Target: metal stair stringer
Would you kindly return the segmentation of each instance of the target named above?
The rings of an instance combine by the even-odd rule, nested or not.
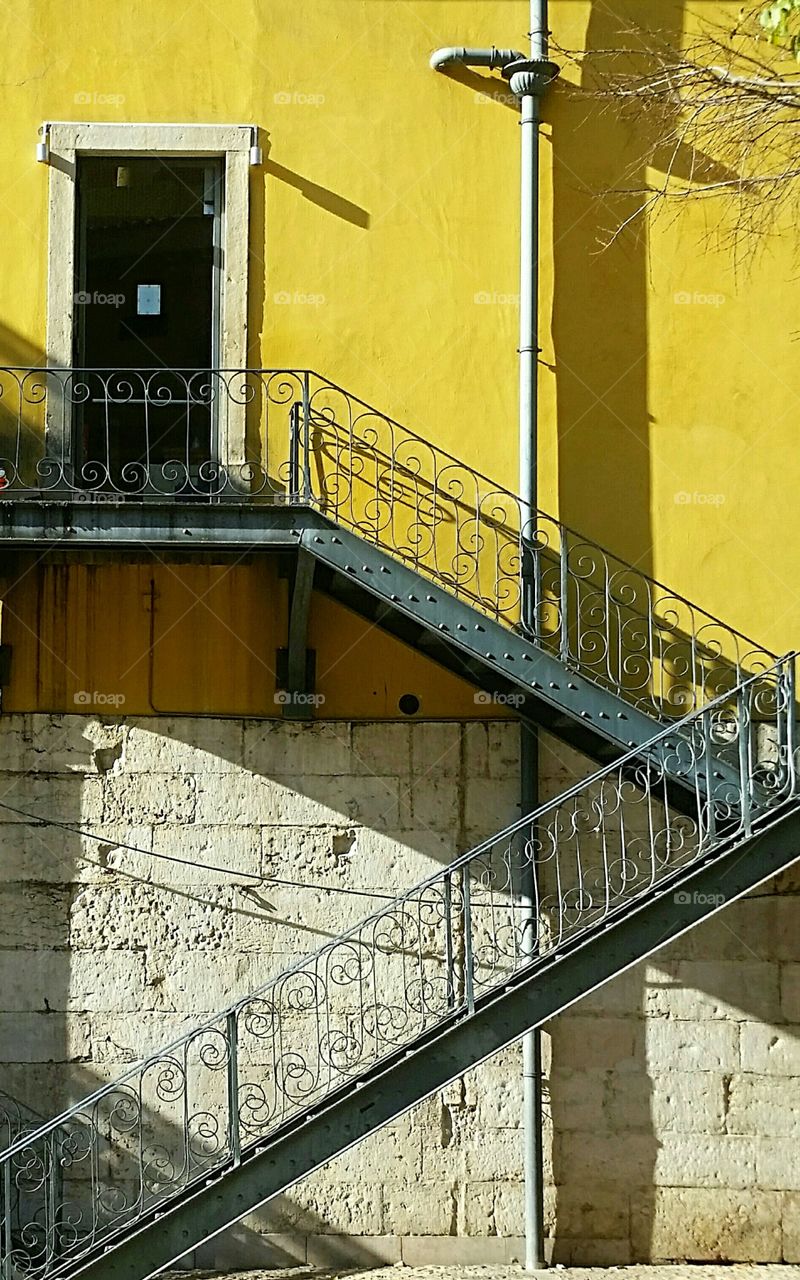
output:
[[[510,707],[600,764],[613,762],[632,749],[648,745],[659,731],[659,723],[631,702],[565,664],[557,656],[484,613],[354,533],[332,524],[304,529],[298,536],[300,547],[316,559],[315,587],[491,696],[499,694],[498,704]],[[698,785],[706,787],[706,779],[672,770],[675,786],[693,793]],[[729,762],[715,752],[714,767],[715,782],[730,781],[736,776]]]

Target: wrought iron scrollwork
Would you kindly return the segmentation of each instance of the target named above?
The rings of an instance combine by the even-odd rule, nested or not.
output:
[[[558,654],[564,663],[662,719],[679,718],[772,664],[777,657],[678,594],[541,511],[530,511],[517,496],[333,383],[308,370],[228,370],[0,368],[0,500],[26,496],[82,502],[173,501],[301,503],[316,508],[509,626],[523,629],[534,642]]]

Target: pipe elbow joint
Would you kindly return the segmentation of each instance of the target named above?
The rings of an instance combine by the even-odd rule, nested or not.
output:
[[[513,49],[499,49],[494,46],[487,48],[470,48],[461,46],[459,47],[444,47],[436,50],[430,57],[430,65],[433,70],[442,71],[454,65],[488,67],[492,69],[503,69],[511,63],[524,60],[524,55]]]

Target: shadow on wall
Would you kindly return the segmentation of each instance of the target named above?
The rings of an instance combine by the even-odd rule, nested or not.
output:
[[[602,194],[624,182],[626,187],[644,184],[648,139],[642,130],[591,99],[594,72],[590,56],[584,65],[578,91],[562,84],[545,102],[546,119],[552,123],[554,296],[552,322],[557,397],[559,516],[648,573],[651,565],[650,482],[650,427],[647,372],[647,241],[644,227],[638,221],[605,251],[600,248],[609,231],[621,224],[639,205],[638,195],[610,199]],[[640,6],[629,3],[611,8],[599,0],[591,4],[584,45],[589,54],[630,45],[629,31],[642,21]],[[662,0],[648,6],[647,21],[666,40],[681,33],[683,5],[672,0]],[[641,155],[640,173],[628,172]]]
[[[57,1111],[286,967],[383,901],[329,892],[334,887],[399,892],[514,816],[516,801],[516,733],[513,725],[432,723],[292,726],[259,721],[153,720],[118,722],[79,717],[14,717],[3,724],[4,793],[9,803],[99,832],[99,844],[55,829],[2,821],[4,950],[0,951],[6,1054],[0,1086],[40,1112]],[[580,1263],[664,1256],[671,1170],[683,1159],[709,1218],[744,1194],[730,1190],[731,1152],[745,1117],[736,1097],[753,1084],[738,1074],[737,1027],[716,1005],[734,1006],[752,1024],[779,1021],[777,964],[768,983],[738,963],[782,938],[783,958],[798,960],[795,936],[763,915],[763,898],[755,897],[693,933],[655,962],[662,976],[647,981],[640,967],[550,1025],[555,1055],[549,1081],[554,1137],[556,1259]],[[202,1257],[209,1266],[284,1255],[304,1262],[299,1236],[421,1234],[418,1221],[409,1228],[408,1185],[415,1185],[417,1212],[442,1235],[502,1232],[520,1188],[521,1138],[514,1090],[518,1069],[500,1073],[503,1115],[486,1120],[486,1082],[474,1089],[478,1109],[461,1108],[457,1134],[447,1133],[434,1098],[398,1129],[372,1138],[332,1165],[325,1185],[307,1184],[270,1205],[252,1227],[237,1227]],[[545,763],[554,788],[591,766],[553,742]],[[700,1211],[683,1228],[689,1256],[706,1256]],[[369,1265],[369,1238],[353,1244],[329,1241],[342,1260]],[[189,868],[151,858],[147,851],[186,857]],[[716,1198],[704,1189],[713,1163],[721,1186]],[[777,1194],[768,1190],[747,1193],[762,1206]],[[461,1218],[454,1189],[463,1185],[467,1214]],[[118,847],[123,840],[146,851],[141,855]]]
[[[32,343],[7,325],[0,321],[0,366],[22,367],[43,366],[46,362],[44,349],[36,344]]]
[[[261,134],[264,157],[264,165],[251,171],[250,198],[250,239],[249,260],[257,269],[251,270],[248,281],[248,354],[251,367],[258,367],[262,364],[263,340],[267,309],[267,284],[269,272],[266,260],[266,213],[270,180],[281,182],[293,187],[306,199],[317,205],[320,209],[365,230],[370,226],[370,212],[340,194],[318,184],[269,157],[271,146],[268,134],[262,129]],[[299,352],[295,363],[300,367],[314,367],[314,354]]]
[[[565,1263],[610,1264],[673,1258],[781,1260],[780,1194],[768,1188],[787,1184],[785,1173],[764,1173],[751,1147],[760,1131],[790,1133],[787,1096],[776,1101],[767,1074],[761,1087],[748,1073],[780,1069],[751,1064],[766,1060],[769,1026],[750,1026],[751,1049],[739,1044],[739,1023],[790,1022],[779,1001],[778,959],[796,961],[800,955],[781,922],[795,917],[796,901],[767,888],[752,896],[583,1002],[553,1024],[550,1086],[554,1147],[556,1259]],[[648,385],[648,242],[646,225],[638,220],[605,251],[600,246],[640,204],[640,196],[602,198],[608,189],[646,187],[646,161],[657,167],[666,160],[638,120],[623,119],[591,102],[592,69],[589,57],[577,93],[562,86],[545,103],[553,134],[554,200],[554,299],[552,320],[557,400],[559,515],[646,572],[652,572],[650,441],[653,422]],[[588,53],[630,46],[629,32],[642,26],[641,6],[630,2],[612,7],[598,0],[591,4],[584,45]],[[658,0],[647,7],[646,21],[664,43],[681,40],[684,10],[682,0]],[[668,157],[678,175],[700,165],[709,177],[731,177],[705,156]],[[748,1118],[741,1111],[748,1089],[762,1109]],[[792,890],[791,872],[777,883]],[[783,1025],[791,1043],[797,1029]]]
[[[646,572],[652,571],[647,314],[647,243],[638,224],[602,253],[599,247],[610,227],[621,223],[636,207],[638,197],[609,204],[599,193],[615,186],[636,156],[645,150],[643,136],[607,111],[600,111],[591,98],[591,57],[582,69],[579,93],[562,85],[545,100],[545,119],[552,124],[554,292],[552,326],[557,402],[559,517]],[[629,1262],[629,1148],[636,1146],[636,1179],[645,1189],[653,1183],[658,1145],[646,1097],[640,1107],[635,1137],[621,1141],[615,1176],[590,1158],[579,1164],[571,1157],[576,1124],[596,1137],[596,1126],[603,1124],[601,1091],[590,1092],[584,1067],[593,1045],[578,1047],[570,1015],[553,1023],[550,1083],[555,1191],[555,1261],[571,1263]],[[590,7],[584,46],[589,53],[627,45],[625,33],[641,21],[640,5],[609,5],[597,0]],[[682,4],[669,0],[648,6],[647,20],[668,35],[681,33]],[[648,1080],[642,1039],[629,1065],[638,1089]],[[596,1244],[613,1231],[619,1256],[602,1257]],[[653,1203],[640,1205],[641,1221],[652,1224]]]
[[[2,724],[3,796],[14,807],[97,834],[97,842],[0,810],[3,880],[1,904],[8,923],[0,956],[4,1090],[47,1115],[55,1114],[204,1018],[264,982],[384,901],[369,892],[398,893],[513,816],[516,803],[514,725],[432,723],[294,726],[266,721],[154,720],[120,722],[107,718],[16,715]],[[315,1262],[376,1264],[369,1237],[383,1235],[387,1147],[398,1171],[391,1194],[400,1205],[409,1149],[393,1132],[372,1151],[367,1142],[333,1173],[334,1186],[311,1187],[277,1200],[259,1217],[257,1230],[239,1226],[201,1257],[206,1264],[303,1262],[304,1239],[312,1236]],[[154,1143],[180,1152],[183,1139],[168,1117],[151,1122]],[[439,1220],[450,1222],[453,1196],[449,1181],[437,1178],[430,1186]],[[418,1152],[435,1147],[437,1118],[424,1145],[417,1120],[406,1122]],[[153,852],[185,858],[189,868],[147,856]],[[366,1239],[343,1243],[333,1237],[349,1228]],[[362,887],[363,897],[331,891]]]

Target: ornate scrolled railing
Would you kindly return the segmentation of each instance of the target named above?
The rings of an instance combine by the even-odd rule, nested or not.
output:
[[[0,497],[27,495],[74,501],[279,500],[285,494],[287,421],[291,406],[306,399],[306,370],[125,368],[125,369],[0,368]],[[281,452],[274,472],[270,471],[269,442],[279,441]]]
[[[665,720],[687,714],[775,661],[773,654],[684,597],[541,510],[531,511],[515,494],[337,386],[312,374],[294,420],[292,488],[301,498],[507,625],[524,630],[536,643],[556,653],[565,664]]]
[[[28,1106],[3,1090],[0,1090],[0,1153],[18,1143],[27,1135],[36,1131],[45,1123],[45,1118]],[[20,1239],[24,1227],[38,1208],[35,1195],[32,1201],[26,1196],[25,1187],[12,1186],[8,1204],[4,1206],[11,1234]],[[60,1176],[57,1169],[54,1177]]]
[[[519,628],[570,666],[664,720],[684,715],[773,663],[777,656],[683,597],[544,512],[528,510],[518,496],[333,383],[308,370],[105,370],[0,368],[0,500],[27,496],[83,502],[161,501],[290,503],[312,506],[512,628]]]
[[[470,1016],[486,999],[656,894],[664,894],[700,865],[707,866],[798,807],[797,744],[795,734],[795,654],[662,732],[639,753],[631,752],[459,858],[231,1006],[0,1154],[0,1234],[3,1280],[46,1280],[66,1273],[80,1260],[162,1209],[191,1186],[221,1176],[303,1119],[317,1104],[427,1042],[431,1030]],[[675,807],[671,787],[676,776],[684,776],[694,801]],[[9,1208],[21,1193],[28,1208],[28,1221],[15,1225]],[[532,871],[533,905],[520,891]],[[725,773],[715,767],[721,755],[733,766]]]
[[[24,1104],[4,1091],[0,1089],[0,1151],[4,1150],[15,1142],[24,1133],[36,1129],[43,1122],[43,1118]]]

